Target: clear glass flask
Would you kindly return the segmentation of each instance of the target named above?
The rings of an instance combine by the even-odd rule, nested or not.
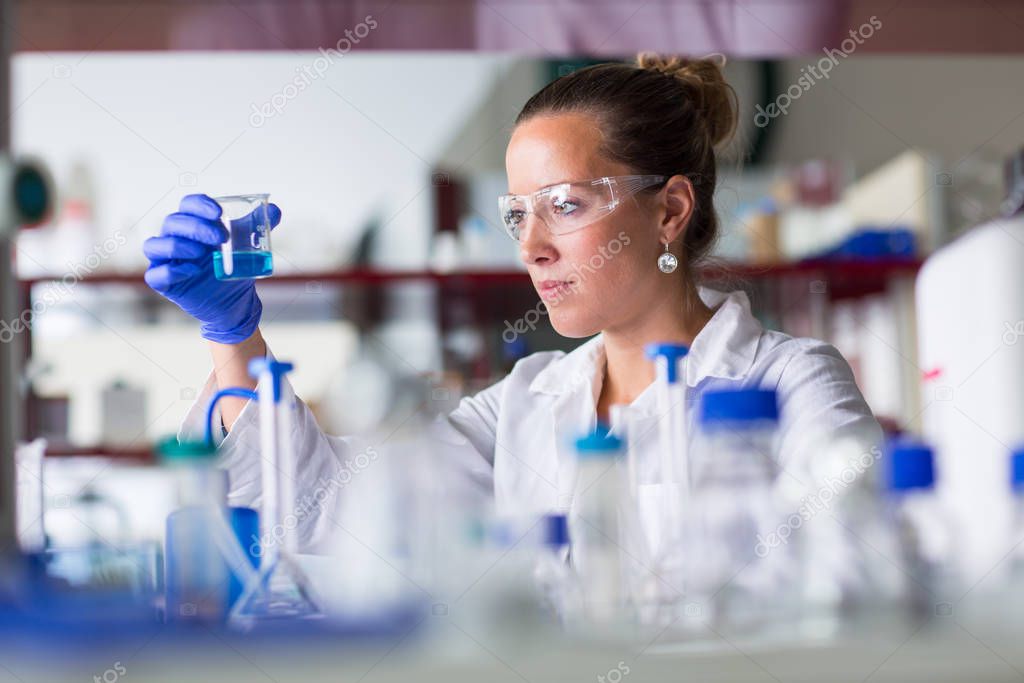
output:
[[[221,221],[230,236],[213,255],[214,272],[216,277],[221,280],[251,279],[267,277],[273,273],[273,263],[270,242],[271,223],[269,213],[269,194],[252,194],[248,195],[224,196],[212,198],[222,207]]]
[[[700,418],[705,465],[696,483],[687,524],[688,555],[687,588],[687,608],[718,629],[749,630],[779,619],[794,603],[798,584],[795,538],[770,547],[762,541],[780,528],[784,515],[772,488],[775,476],[774,445],[778,414],[774,390],[742,389],[706,392],[702,398]]]

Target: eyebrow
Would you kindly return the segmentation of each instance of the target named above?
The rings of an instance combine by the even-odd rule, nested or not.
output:
[[[593,177],[585,177],[587,178],[566,179],[557,181],[543,185],[527,193],[516,193],[508,192],[508,194],[516,196],[522,196],[527,194],[531,195],[535,193],[554,186],[573,183],[582,182],[593,179]],[[596,176],[600,178],[604,176]]]

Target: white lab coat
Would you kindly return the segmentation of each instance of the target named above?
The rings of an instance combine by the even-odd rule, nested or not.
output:
[[[463,398],[455,410],[434,422],[431,439],[442,447],[444,474],[450,484],[452,499],[470,497],[491,503],[498,515],[523,515],[572,510],[575,478],[574,438],[594,428],[605,361],[600,333],[568,354],[560,351],[535,353],[517,362],[509,375],[475,395]],[[783,471],[804,482],[822,436],[855,438],[866,452],[879,445],[883,433],[857,387],[849,365],[833,346],[813,339],[795,338],[763,328],[750,312],[748,297],[741,291],[725,293],[701,287],[700,296],[711,308],[720,305],[694,340],[685,364],[689,436],[697,433],[695,417],[700,393],[710,389],[756,387],[777,389],[780,408],[778,463]],[[297,397],[292,440],[299,463],[295,490],[298,496],[332,477],[365,447],[358,438],[323,434],[306,404]],[[217,434],[220,464],[230,472],[229,504],[256,506],[260,490],[258,407],[250,400],[226,437]],[[213,372],[183,422],[178,438],[202,438],[205,406],[217,388]],[[641,432],[656,435],[658,416],[653,383],[630,405]],[[331,524],[324,514],[310,514],[298,522],[297,535],[301,549],[314,547],[329,533]],[[636,447],[653,451],[656,439],[651,438]],[[285,379],[286,401],[295,396],[290,383]]]

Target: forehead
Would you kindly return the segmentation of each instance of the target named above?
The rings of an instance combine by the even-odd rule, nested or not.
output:
[[[535,117],[520,124],[513,133],[506,152],[506,168],[509,184],[509,192],[513,194],[526,194],[555,183],[629,173],[624,165],[605,158],[600,152],[602,136],[595,119],[587,114],[571,113]]]

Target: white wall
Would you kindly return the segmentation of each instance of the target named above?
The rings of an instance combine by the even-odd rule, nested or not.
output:
[[[198,190],[212,194],[265,191],[283,208],[284,220],[274,234],[275,268],[280,272],[342,266],[363,225],[376,216],[388,222],[377,247],[382,266],[422,267],[434,219],[430,172],[436,163],[473,165],[481,146],[459,147],[459,134],[515,60],[508,56],[469,54],[347,54],[285,104],[281,112],[254,126],[252,105],[268,102],[306,67],[315,68],[319,53],[222,53],[22,54],[13,63],[13,143],[17,153],[37,155],[49,164],[61,192],[65,192],[73,163],[84,162],[91,171],[95,195],[95,234],[77,248],[86,250],[120,229],[128,239],[100,267],[139,272],[146,266],[141,250],[142,240],[158,232],[164,215],[175,210],[182,195]],[[209,357],[193,323],[177,315],[175,324],[141,325],[129,315],[116,316],[125,300],[79,286],[55,308],[37,319],[35,361],[53,368],[38,381],[42,394],[72,396],[70,435],[75,443],[93,443],[100,437],[99,393],[106,384],[118,378],[147,389],[147,438],[174,432],[189,403],[181,391],[200,386],[209,369]],[[296,388],[304,398],[318,398],[352,353],[355,342],[351,326],[341,322],[329,325],[278,323],[265,325],[274,352],[297,361]],[[408,324],[386,343],[417,366],[431,367],[438,346],[410,333]],[[475,124],[482,141],[504,147],[504,118],[484,135],[485,122]],[[41,260],[54,245],[36,241],[21,243],[23,260]],[[76,302],[103,312],[104,325],[82,312]]]
[[[316,79],[303,75],[302,68],[317,68],[318,52],[276,53],[217,53],[21,54],[13,62],[13,144],[17,152],[38,155],[50,164],[59,185],[67,179],[73,161],[84,160],[92,169],[99,240],[121,228],[130,239],[109,261],[121,269],[142,269],[141,241],[159,230],[163,215],[174,210],[182,195],[199,190],[210,194],[269,191],[285,213],[281,229],[275,232],[274,245],[280,271],[340,265],[364,224],[377,213],[387,224],[380,257],[388,265],[417,266],[424,259],[432,213],[429,172],[483,97],[512,61],[511,57],[473,54],[345,54]],[[290,95],[280,112],[254,127],[253,105],[261,106],[277,95]],[[296,77],[311,83],[304,90],[285,92],[285,87]]]
[[[769,161],[787,162],[826,157],[850,160],[860,173],[867,172],[912,146],[934,152],[950,166],[962,161],[961,171],[973,160],[1001,157],[1024,144],[1024,58],[977,56],[866,57],[853,54],[834,67],[827,80],[821,80],[795,100],[787,115],[781,118]],[[800,68],[817,63],[815,59],[785,61],[780,80],[780,93],[800,78]]]

